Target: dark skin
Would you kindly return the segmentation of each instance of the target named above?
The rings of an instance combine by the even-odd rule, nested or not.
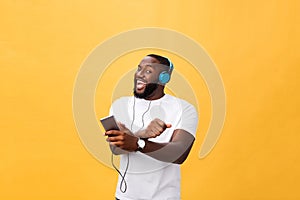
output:
[[[186,131],[181,129],[175,129],[170,141],[166,143],[159,143],[150,141],[145,139],[146,144],[144,148],[141,152],[158,160],[171,163],[182,164],[186,159],[192,147],[194,141],[194,137]],[[118,123],[120,130],[111,130],[106,132],[105,134],[110,145],[111,149],[114,154],[123,154],[135,151],[139,148],[137,142],[139,138],[154,138],[163,133],[166,129],[171,127],[171,124],[167,124],[159,119],[154,119],[145,129],[134,134],[124,125],[120,123]],[[138,93],[143,93],[145,89],[145,85],[149,83],[157,83],[160,72],[166,70],[164,66],[160,65],[158,60],[147,55],[140,63],[134,77],[135,79],[135,91]],[[150,95],[145,98],[147,100],[155,100],[164,96],[164,85],[159,85]]]

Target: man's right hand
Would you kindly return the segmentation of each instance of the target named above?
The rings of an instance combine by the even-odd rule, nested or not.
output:
[[[108,141],[110,145],[115,146],[122,149],[123,150],[131,152],[136,150],[138,147],[137,145],[138,137],[132,134],[131,132],[124,124],[118,123],[120,130],[110,130],[106,132],[105,133],[106,136],[108,136],[106,140]]]
[[[172,126],[171,124],[167,124],[161,120],[157,118],[153,120],[149,124],[146,129],[138,131],[137,134],[138,137],[143,138],[154,138],[162,134],[166,129],[171,127]]]

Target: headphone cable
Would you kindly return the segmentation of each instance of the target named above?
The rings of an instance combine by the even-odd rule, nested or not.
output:
[[[129,153],[127,153],[127,162],[124,174],[122,176],[122,174],[119,169],[115,166],[113,156],[114,156],[112,152],[111,157],[111,161],[112,165],[114,168],[122,178],[121,182],[120,183],[120,188],[119,188],[122,193],[125,193],[127,190],[127,183],[125,179],[125,177],[127,173],[129,166]],[[144,113],[142,115],[142,127],[138,130],[141,130],[144,126],[144,118],[145,114],[149,111],[151,105],[151,101],[149,101],[148,107]],[[135,98],[134,96],[133,111],[133,119],[130,128],[130,130],[132,130],[133,124],[135,120]],[[124,189],[123,191],[122,187],[124,183]]]

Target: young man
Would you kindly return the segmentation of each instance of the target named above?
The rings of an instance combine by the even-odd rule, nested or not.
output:
[[[198,116],[194,106],[183,100],[164,93],[165,84],[169,81],[173,69],[173,65],[169,59],[155,54],[149,54],[139,64],[134,76],[134,96],[121,98],[115,101],[111,107],[110,114],[114,115],[118,123],[120,130],[112,130],[105,133],[113,154],[121,154],[120,169],[118,184],[116,190],[116,199],[125,200],[131,200],[146,199],[153,200],[180,199],[180,165],[186,160],[194,141],[198,120]]]

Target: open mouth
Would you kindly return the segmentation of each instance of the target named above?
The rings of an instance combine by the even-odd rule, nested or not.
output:
[[[137,80],[136,83],[136,89],[139,90],[143,90],[146,86],[146,82],[145,82],[141,80]]]

